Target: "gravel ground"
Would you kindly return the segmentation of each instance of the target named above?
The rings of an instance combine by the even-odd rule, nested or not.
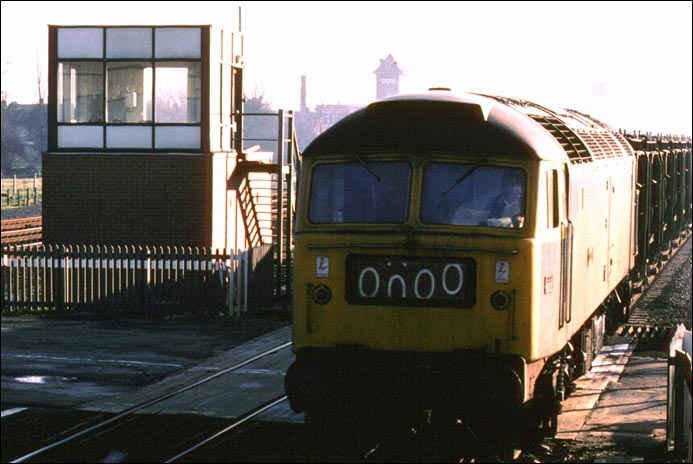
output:
[[[657,323],[676,325],[682,323],[691,331],[691,289],[692,283],[691,270],[693,266],[690,238],[689,243],[685,243],[680,249],[678,259],[674,258],[671,263],[672,269],[665,268],[664,272],[671,275],[669,282],[662,288],[661,293],[648,302],[649,311]]]

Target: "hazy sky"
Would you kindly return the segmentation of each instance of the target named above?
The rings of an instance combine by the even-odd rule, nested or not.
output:
[[[318,104],[365,104],[375,99],[375,70],[386,56],[391,53],[404,73],[400,82],[400,92],[418,92],[433,86],[447,86],[458,92],[468,91],[525,98],[541,104],[570,107],[593,115],[616,128],[692,135],[692,2],[288,2],[2,2],[2,90],[8,93],[8,100],[26,103],[37,102],[37,61],[47,77],[47,25],[172,24],[211,24],[237,30],[237,11],[241,7],[241,29],[245,38],[245,92],[249,95],[259,91],[276,108],[299,109],[301,74],[307,77],[307,103],[310,109]]]

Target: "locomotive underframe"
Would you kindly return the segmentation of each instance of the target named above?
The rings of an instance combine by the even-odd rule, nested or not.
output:
[[[400,352],[374,350],[353,346],[340,346],[333,348],[303,348],[296,353],[296,360],[286,373],[285,386],[294,412],[305,412],[306,425],[319,429],[339,427],[346,430],[350,428],[391,430],[420,429],[433,426],[442,427],[463,423],[496,443],[538,434],[548,436],[555,435],[562,402],[573,390],[573,380],[590,369],[594,358],[601,348],[609,302],[604,304],[562,350],[550,358],[527,364],[521,356],[492,354],[473,350],[460,350],[444,353]]]
[[[305,411],[305,424],[319,429],[336,426],[346,430],[351,427],[387,430],[418,429],[430,426],[445,426],[462,422],[486,435],[496,436],[499,441],[515,436],[513,431],[528,432],[547,418],[535,416],[538,412],[555,415],[558,410],[554,398],[550,398],[555,381],[549,380],[541,396],[550,404],[536,409],[533,401],[523,403],[524,385],[529,377],[532,384],[527,386],[534,390],[534,381],[544,366],[544,360],[527,365],[521,357],[513,355],[491,355],[475,351],[458,351],[446,353],[386,352],[344,346],[335,348],[305,348],[296,353],[296,361],[286,374],[286,390],[295,411]],[[556,374],[547,370],[543,375],[548,378]]]

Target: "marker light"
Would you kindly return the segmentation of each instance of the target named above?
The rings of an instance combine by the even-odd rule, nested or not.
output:
[[[493,308],[497,310],[502,310],[506,309],[510,306],[512,299],[511,295],[507,292],[503,290],[498,290],[491,295],[490,301]]]
[[[331,290],[328,286],[324,285],[319,285],[313,289],[312,296],[315,302],[319,304],[323,305],[329,302],[331,298]]]

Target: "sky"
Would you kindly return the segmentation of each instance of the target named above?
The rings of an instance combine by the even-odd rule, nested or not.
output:
[[[244,39],[244,90],[247,96],[261,95],[275,108],[299,110],[301,76],[306,76],[308,108],[323,104],[364,105],[376,99],[374,70],[391,53],[403,73],[400,79],[400,93],[417,93],[435,86],[449,87],[456,92],[473,92],[522,98],[550,107],[567,107],[589,114],[618,129],[692,135],[692,2],[281,2],[145,2],[37,2],[1,1],[2,88],[10,102],[33,103],[38,102],[37,65],[42,72],[44,86],[47,79],[47,25],[209,24],[231,30],[241,29]]]

